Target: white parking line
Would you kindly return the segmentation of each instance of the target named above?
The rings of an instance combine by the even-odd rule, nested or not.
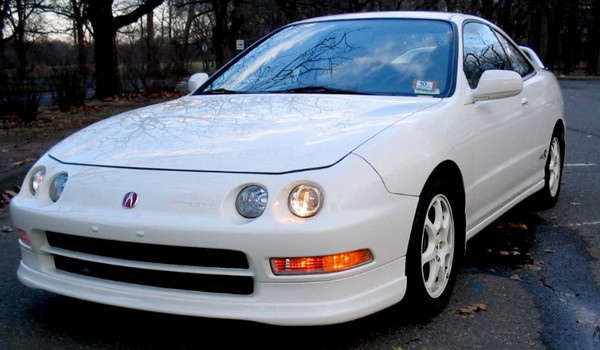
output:
[[[566,167],[580,167],[591,166],[595,166],[598,164],[592,163],[573,163],[569,164],[565,164]]]
[[[592,222],[586,222],[570,224],[567,226],[573,227],[590,226],[600,225],[600,221],[596,221]]]

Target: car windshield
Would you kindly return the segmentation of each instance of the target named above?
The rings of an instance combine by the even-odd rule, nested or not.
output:
[[[453,91],[452,69],[454,40],[453,28],[448,22],[433,20],[401,19],[366,19],[362,20],[343,20],[305,23],[288,26],[275,33],[221,72],[206,88],[198,92],[202,94],[249,93],[330,93],[382,95],[422,95],[444,97]]]

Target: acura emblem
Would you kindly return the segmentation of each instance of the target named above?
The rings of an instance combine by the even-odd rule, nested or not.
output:
[[[135,207],[137,203],[138,199],[138,197],[137,193],[133,192],[128,192],[124,197],[122,203],[122,207],[125,208],[130,209]]]

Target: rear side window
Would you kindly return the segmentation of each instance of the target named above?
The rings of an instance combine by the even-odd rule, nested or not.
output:
[[[510,63],[512,69],[524,77],[534,72],[534,68],[513,44],[508,41],[505,37],[500,34],[496,34],[504,48]]]

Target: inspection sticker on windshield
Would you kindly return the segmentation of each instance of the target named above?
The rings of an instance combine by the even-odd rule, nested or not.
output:
[[[423,80],[414,80],[413,83],[413,88],[416,94],[439,94],[439,90],[438,86],[437,81]]]

